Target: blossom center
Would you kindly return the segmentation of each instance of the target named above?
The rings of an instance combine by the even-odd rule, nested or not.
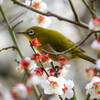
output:
[[[39,15],[37,19],[38,19],[38,22],[39,24],[44,22],[45,18],[43,16]]]
[[[54,89],[58,87],[58,83],[53,81],[48,81],[50,82],[50,86]]]
[[[94,19],[94,21],[93,22],[96,27],[100,27],[100,19]]]
[[[100,88],[100,82],[95,82],[97,83],[93,83],[93,88],[97,90],[98,89]]]
[[[35,2],[33,5],[34,8],[39,9],[40,7],[40,3],[39,2]]]
[[[64,94],[67,90],[68,89],[65,85],[64,83],[63,93],[64,91]]]
[[[43,75],[43,69],[41,68],[37,68],[33,71],[35,71],[36,75],[41,76]]]

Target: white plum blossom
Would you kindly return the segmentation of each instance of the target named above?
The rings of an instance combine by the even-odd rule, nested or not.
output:
[[[92,48],[98,51],[100,51],[100,39],[96,39],[96,41],[95,39],[91,45]]]
[[[100,78],[96,76],[94,77],[93,77],[91,82],[87,84],[85,88],[86,88],[87,92],[86,90],[86,94],[90,94],[90,98],[93,99],[100,99]]]
[[[61,76],[65,78],[69,71],[67,68],[68,68],[66,64],[66,67],[64,67],[60,70],[59,71],[60,75],[58,76]]]
[[[29,6],[34,7],[36,9],[41,10],[39,11],[44,11],[48,8],[47,7],[46,3],[42,2],[42,0],[32,0],[32,3],[31,0],[25,0],[25,4]]]
[[[96,62],[96,68],[100,70],[100,60],[99,58]]]
[[[0,5],[2,5],[3,4],[3,0],[0,0]]]
[[[20,61],[22,62],[19,62],[18,67],[17,65],[16,70],[19,72],[23,72],[27,67],[30,71],[31,70],[37,67],[36,63],[35,63],[33,59],[32,61],[30,57],[25,57],[25,58]]]
[[[38,26],[46,28],[51,24],[51,20],[50,17],[45,17],[47,16],[40,15],[36,13],[26,9],[27,11],[28,20],[29,18],[31,20],[31,24],[35,26]],[[41,1],[43,0],[32,0],[32,3],[31,0],[25,0],[25,4],[32,7],[36,8],[38,10],[42,11],[46,11],[47,7],[47,5],[43,2]]]
[[[88,80],[90,80],[94,77],[96,73],[95,72],[95,68],[94,67],[90,67],[85,70],[86,74]]]
[[[74,89],[74,84],[72,80],[66,80],[64,86],[64,90],[63,88],[64,94],[62,96],[63,100],[65,100],[65,98],[69,99],[73,98],[74,94],[73,87]]]
[[[29,73],[32,75],[29,77],[27,81],[27,85],[30,86],[34,85],[34,84],[38,85],[42,84],[40,83],[47,78],[47,76],[44,72],[44,71],[40,69],[42,68],[37,67]]]
[[[30,86],[35,85],[33,84],[37,85],[41,84],[41,81],[40,77],[36,76],[38,75],[34,75],[27,80],[27,85]]]
[[[41,85],[44,89],[44,93],[47,94],[55,94],[62,95],[63,94],[63,90],[62,89],[64,88],[64,84],[63,80],[60,80],[59,82],[59,78],[53,77],[55,76],[50,76],[48,79],[43,81]]]
[[[14,93],[17,97],[26,98],[27,96],[27,88],[24,84],[20,83],[19,83],[15,84],[15,85],[12,90],[11,92],[12,96]]]
[[[41,15],[37,15],[33,17],[35,18],[32,20],[32,23],[35,23],[35,25],[40,26],[46,28],[51,24],[51,19],[48,17]]]
[[[100,18],[94,18],[96,19],[92,19],[89,23],[89,29],[91,30],[95,30],[96,31],[100,30]]]

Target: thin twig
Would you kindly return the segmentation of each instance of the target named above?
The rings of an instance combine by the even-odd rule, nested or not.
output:
[[[12,31],[13,30],[20,24],[25,20],[22,20],[16,24],[12,27]]]
[[[90,94],[88,94],[86,100],[89,100],[90,98]]]
[[[79,21],[79,18],[76,12],[72,2],[71,0],[68,0],[70,4],[72,10],[76,21]]]
[[[27,12],[25,11],[21,13],[15,17],[10,20],[9,23],[10,24],[16,20],[21,16]],[[6,25],[8,24],[4,24],[4,25],[0,27],[0,30],[8,26]]]
[[[37,99],[38,100],[40,100],[40,93],[39,93],[37,88],[36,85],[33,85],[33,90]]]
[[[85,0],[82,0],[82,1],[84,4],[89,10],[92,15],[92,16],[96,18],[96,14],[95,13],[87,3]]]
[[[46,13],[38,10],[32,7],[28,6],[24,4],[19,1],[15,0],[12,0],[14,3],[26,8],[31,10],[39,14],[46,16],[50,16],[55,17],[59,20],[68,22],[76,25],[84,28],[89,30],[89,29],[88,25],[82,22],[78,22],[70,20],[61,16],[60,16],[49,11],[46,12]]]
[[[48,77],[49,77],[49,75],[47,71],[45,69],[42,63],[41,62],[41,61],[38,62],[42,65],[41,66]]]
[[[36,53],[36,52],[33,46],[32,45],[31,41],[29,41],[31,47],[34,53]]]
[[[63,98],[59,95],[60,100],[63,100]]]
[[[51,63],[52,68],[54,72],[56,71],[55,67],[53,63],[53,60]]]
[[[45,69],[42,63],[41,62],[41,61],[38,62],[42,65],[41,66],[48,77],[49,77],[49,75],[47,71]],[[35,54],[36,52],[33,46],[32,45],[31,41],[29,41],[30,43],[30,45],[32,49],[34,52]]]
[[[94,12],[95,8],[94,10],[94,4],[93,0],[90,0],[91,6],[91,8]]]
[[[51,63],[52,70],[53,68],[54,76],[57,77],[58,77],[58,72],[57,72],[55,67],[53,63],[53,60]]]
[[[14,21],[26,13],[28,11],[23,11],[25,12],[22,12],[18,15],[11,19],[9,22],[10,23],[14,22]]]
[[[8,46],[10,47],[2,48],[0,51],[0,52],[4,50],[12,49],[15,50],[16,48],[16,46]]]
[[[3,18],[3,19],[7,25],[8,27],[9,32],[13,41],[16,46],[16,49],[19,54],[22,59],[23,57],[23,55],[20,49],[18,44],[14,33],[6,17],[4,13],[2,8],[1,7],[0,5],[0,11]]]

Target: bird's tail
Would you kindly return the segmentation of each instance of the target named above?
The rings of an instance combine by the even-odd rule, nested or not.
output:
[[[77,54],[77,56],[83,59],[93,63],[96,64],[96,60],[94,59],[93,58],[81,53]]]

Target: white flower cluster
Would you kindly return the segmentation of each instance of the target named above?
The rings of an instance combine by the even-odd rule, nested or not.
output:
[[[38,14],[34,13],[31,11],[27,10],[28,14],[27,12],[28,17],[29,17],[33,20],[30,22],[34,24],[32,25],[39,26],[46,28],[51,24],[51,19],[48,17]],[[25,4],[34,8],[41,11],[46,11],[47,10],[47,6],[46,3],[42,2],[42,0],[25,0]]]
[[[15,85],[12,90],[13,90],[13,92],[17,94],[18,97],[26,98],[27,94],[27,89],[25,85],[21,83],[19,83]]]
[[[39,53],[35,53],[34,55],[33,53],[33,57],[26,57],[21,60],[18,64],[17,69],[16,67],[17,71],[21,72],[23,71],[27,71],[29,75],[26,83],[26,86],[22,83],[17,84],[13,87],[12,92],[11,91],[13,97],[18,97],[16,96],[24,98],[27,96],[27,87],[31,87],[35,85],[33,84],[41,86],[44,90],[45,95],[46,94],[50,94],[61,95],[61,96],[64,100],[65,98],[70,99],[73,97],[74,93],[73,88],[74,90],[74,84],[72,80],[65,80],[64,77],[66,77],[67,73],[69,72],[68,68],[71,66],[65,63],[67,63],[67,59],[63,57],[61,59],[60,57],[58,61],[60,65],[61,66],[56,65],[56,67],[54,64],[55,68],[55,73],[53,69],[54,68],[45,68],[45,69],[48,74],[48,76],[45,72],[42,67],[37,66],[37,64],[40,60],[43,65],[44,65],[48,62],[49,64],[49,59],[48,55],[40,55]]]
[[[96,77],[93,77],[91,82],[87,84],[85,88],[86,88],[87,92],[86,90],[86,94],[90,94],[90,98],[93,99],[98,99],[99,100],[100,98],[100,77],[94,76]]]
[[[100,50],[100,39],[96,39],[96,41],[95,39],[91,45],[91,47],[99,52]]]
[[[72,80],[68,80],[66,81],[63,77],[59,77],[57,78],[53,76],[50,76],[47,80],[43,81],[41,85],[44,89],[44,93],[47,94],[56,94],[61,95],[61,96],[63,99],[64,100],[65,98],[70,99],[72,98],[74,94],[73,90],[74,86],[74,84]]]
[[[22,72],[26,69],[24,68],[29,68],[27,69],[31,70],[37,67],[36,63],[35,63],[33,59],[32,61],[30,57],[26,57],[20,62],[19,61],[17,68],[16,66],[16,70],[19,72]]]
[[[96,19],[92,19],[89,23],[89,28],[90,30],[99,31],[100,29],[100,18],[94,18]]]

